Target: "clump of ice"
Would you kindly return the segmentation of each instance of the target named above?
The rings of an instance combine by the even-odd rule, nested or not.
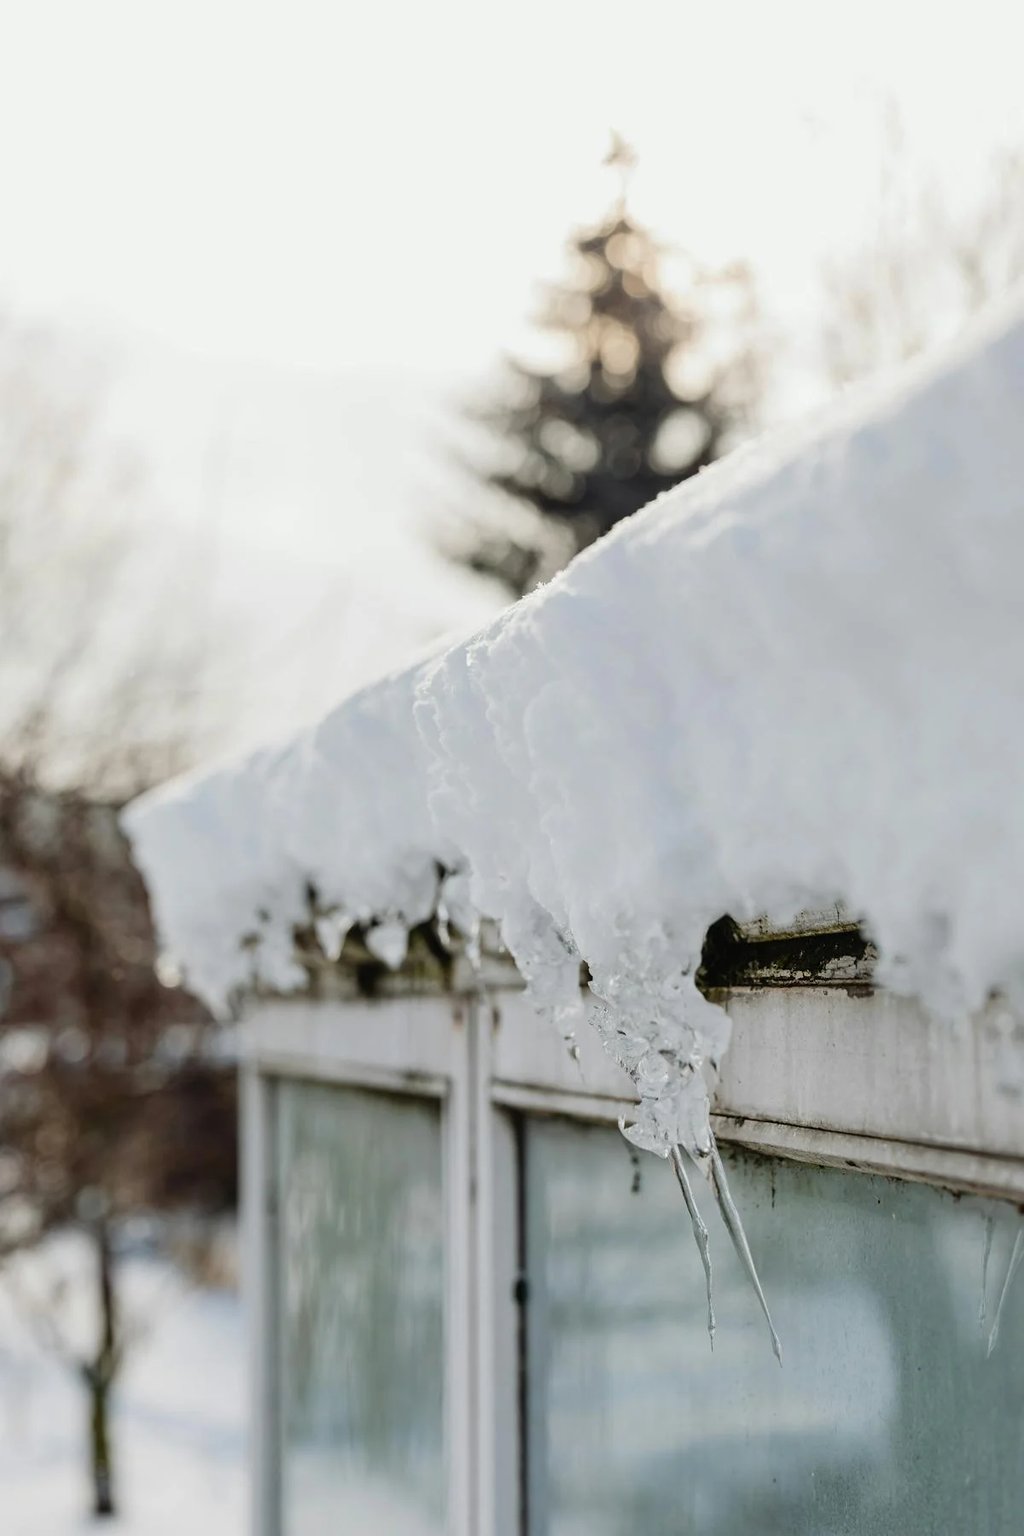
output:
[[[953,1015],[977,1006],[995,986],[1019,996],[1024,982],[1024,587],[1024,319],[1007,310],[938,362],[910,370],[891,388],[845,401],[825,422],[755,444],[659,500],[469,642],[353,698],[289,747],[149,796],[126,816],[167,946],[215,1006],[247,983],[254,962],[270,985],[298,985],[290,928],[306,916],[307,887],[348,920],[386,919],[385,959],[401,958],[400,931],[434,913],[493,917],[535,996],[569,1037],[583,1022],[578,968],[586,960],[601,1038],[638,1086],[630,1139],[663,1153],[678,1144],[705,1166],[711,1154],[705,1069],[728,1047],[728,1019],[698,993],[694,976],[707,926],[721,915],[786,917],[840,899],[868,925],[891,982]]]

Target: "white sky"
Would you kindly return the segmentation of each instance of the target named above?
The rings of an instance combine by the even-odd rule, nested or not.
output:
[[[599,163],[614,124],[641,154],[632,203],[661,236],[711,259],[743,255],[753,260],[771,306],[789,316],[813,311],[822,252],[852,244],[870,216],[879,176],[881,102],[898,100],[913,145],[956,197],[975,184],[994,145],[1024,140],[1019,0],[704,0],[518,0],[498,6],[483,0],[321,0],[0,0],[0,305],[85,325],[118,348],[122,419],[158,464],[166,500],[192,520],[207,516],[214,486],[225,556],[261,604],[274,591],[290,629],[343,592],[344,632],[329,632],[326,685],[336,693],[435,628],[478,620],[491,601],[439,572],[412,536],[440,496],[425,467],[423,405],[435,413],[442,383],[483,377],[502,348],[522,342],[535,279],[557,274],[567,230],[602,211],[611,190]]]
[[[200,353],[338,368],[460,368],[481,363],[517,332],[535,275],[556,269],[566,227],[599,209],[608,187],[597,165],[613,123],[637,144],[642,158],[635,203],[664,235],[712,255],[752,255],[776,291],[797,295],[809,276],[808,257],[858,229],[877,168],[877,99],[897,96],[913,135],[955,180],[969,174],[992,143],[1021,133],[1021,6],[1014,0],[857,0],[703,0],[514,0],[410,0],[357,4],[350,0],[0,0],[0,289],[30,305],[98,313]]]

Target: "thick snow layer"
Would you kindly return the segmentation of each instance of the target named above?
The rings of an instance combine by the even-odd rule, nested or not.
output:
[[[474,909],[493,918],[538,998],[569,1032],[580,1014],[579,959],[589,964],[597,1028],[638,1086],[635,1141],[663,1152],[678,1142],[699,1158],[710,1149],[703,1067],[727,1047],[728,1019],[698,993],[693,979],[707,925],[721,915],[785,917],[841,898],[876,938],[888,980],[952,1014],[977,1006],[992,987],[1024,991],[1024,354],[1021,309],[994,316],[951,354],[911,370],[886,389],[848,398],[818,425],[763,440],[666,495],[467,643],[351,699],[294,744],[147,798],[126,819],[152,889],[162,938],[204,995],[220,1006],[258,964],[264,980],[283,988],[302,982],[291,955],[290,924],[305,917],[307,881],[344,921],[374,917],[411,925],[437,907],[437,864],[467,872]],[[239,943],[259,931],[258,950]]]

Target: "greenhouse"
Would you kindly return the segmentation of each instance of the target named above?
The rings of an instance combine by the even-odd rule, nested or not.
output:
[[[300,738],[141,800],[127,815],[168,956],[216,1009],[239,1020],[246,1108],[244,1160],[255,1380],[254,1515],[259,1536],[386,1532],[393,1536],[727,1536],[1017,1530],[1024,1496],[1024,1225],[1024,739],[1023,319],[1013,307],[989,318],[952,352],[846,400],[813,427],[762,440],[661,498],[475,637],[357,695]]]

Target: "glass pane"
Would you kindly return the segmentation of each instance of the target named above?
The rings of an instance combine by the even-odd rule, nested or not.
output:
[[[985,1342],[1020,1217],[1010,1209],[896,1181],[740,1155],[728,1158],[730,1176],[784,1347],[782,1370],[772,1356],[766,1329],[711,1202],[702,1201],[712,1237],[718,1331],[712,1355],[707,1335],[703,1272],[671,1167],[646,1155],[637,1167],[614,1129],[537,1118],[526,1126],[528,1317],[528,1478],[531,1536],[901,1536],[951,1531],[1016,1536],[1024,1526],[1024,1270],[1008,1299],[996,1352],[987,1360]],[[989,1280],[982,1319],[982,1270]]]
[[[423,1536],[443,1530],[445,1512],[442,1169],[440,1108],[433,1102],[331,1086],[282,1081],[277,1091],[279,1364],[283,1536],[337,1536],[337,1532],[388,1532],[390,1536]]]

